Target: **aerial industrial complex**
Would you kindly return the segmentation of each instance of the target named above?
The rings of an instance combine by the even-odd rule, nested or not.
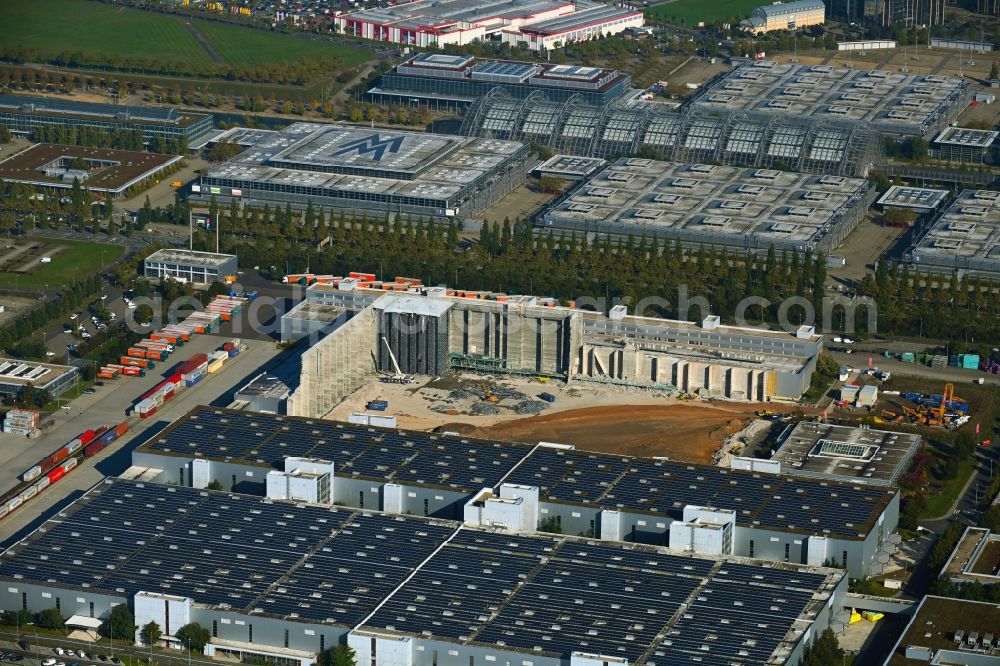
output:
[[[454,522],[335,507],[286,503],[226,493],[107,479],[12,550],[0,561],[0,608],[38,610],[58,604],[64,613],[85,618],[105,617],[114,604],[131,604],[138,626],[156,620],[170,645],[178,628],[192,621],[211,628],[206,654],[242,660],[264,659],[292,666],[310,666],[322,650],[344,642],[353,648],[359,663],[463,666],[491,662],[588,665],[602,662],[660,664],[692,660],[725,663],[798,663],[813,637],[829,626],[843,602],[847,580],[843,571],[787,565],[764,567],[747,560],[669,553],[654,547],[608,543],[576,537],[500,533]]]
[[[533,531],[544,522],[558,525],[563,534],[580,534],[608,541],[638,542],[713,555],[734,555],[778,562],[818,565],[833,559],[854,577],[880,573],[898,515],[898,490],[861,484],[801,478],[677,462],[578,451],[567,445],[529,445],[335,422],[203,407],[195,410],[133,452],[132,465],[150,480],[203,488],[213,481],[242,494],[268,495],[267,480],[301,459],[330,465],[328,504],[453,520],[468,520],[468,509],[486,488],[504,498],[506,491],[522,499],[524,515],[506,517],[508,528]],[[684,535],[704,523],[706,536],[692,542]],[[719,514],[699,521],[694,508],[709,508]]]
[[[955,271],[995,278],[1000,277],[1000,192],[989,190],[964,190],[954,200],[929,226],[905,257],[914,267],[923,271],[950,273]]]
[[[436,109],[463,109],[497,88],[516,98],[523,99],[533,96],[561,102],[574,98],[598,106],[604,106],[617,101],[630,92],[631,77],[616,70],[605,68],[495,60],[481,60],[474,57],[436,53],[421,53],[381,75],[376,86],[367,91],[372,102],[408,104],[416,101]]]
[[[792,333],[720,325],[718,317],[708,316],[700,324],[628,314],[625,306],[616,306],[608,314],[556,305],[553,301],[536,297],[478,294],[471,298],[444,288],[413,287],[406,293],[390,292],[346,278],[335,285],[315,284],[308,289],[305,301],[285,315],[282,331],[298,330],[299,336],[332,329],[303,354],[301,381],[289,403],[289,414],[322,417],[360,384],[372,370],[373,358],[378,371],[393,371],[390,348],[403,372],[436,376],[455,369],[504,374],[553,377],[568,380],[650,388],[669,385],[699,395],[740,400],[796,400],[808,388],[823,341],[810,326]],[[297,309],[331,306],[330,315],[304,328]]]
[[[717,246],[744,252],[766,251],[770,247],[798,252],[829,253],[856,227],[875,198],[875,191],[865,179],[800,174],[770,169],[752,169],[702,164],[685,164],[624,157],[584,183],[537,219],[536,225],[545,230],[570,230],[578,232],[655,237],[677,240],[690,247]]]
[[[525,177],[528,147],[520,142],[470,139],[454,136],[362,128],[354,126],[295,123],[280,132],[263,136],[263,140],[229,161],[208,170],[194,188],[194,200],[207,201],[214,195],[219,201],[237,201],[246,205],[291,204],[304,208],[310,201],[317,206],[378,211],[382,215],[399,212],[440,218],[471,215],[496,202]]]
[[[967,107],[973,96],[972,87],[962,79],[935,75],[922,75],[821,65],[801,65],[768,61],[761,61],[741,66],[707,88],[692,103],[697,107],[714,110],[739,110],[843,120],[867,124],[881,133],[892,136],[919,136],[929,139],[945,128]]]
[[[213,125],[213,117],[209,114],[152,107],[115,105],[73,101],[46,97],[15,95],[0,95],[0,122],[16,134],[30,135],[37,127],[87,127],[111,133],[122,130],[139,131],[146,143],[156,138],[183,141],[190,144],[211,133]]]
[[[577,41],[584,41],[599,35],[618,34],[629,28],[643,26],[643,12],[589,2],[573,3],[560,0],[519,0],[500,2],[476,2],[468,0],[419,0],[390,7],[371,8],[340,15],[335,19],[339,32],[363,38],[421,47],[469,44],[476,40],[496,39],[509,44],[525,43],[531,50],[546,50]]]

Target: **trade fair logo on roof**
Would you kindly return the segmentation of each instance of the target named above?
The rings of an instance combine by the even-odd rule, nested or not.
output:
[[[376,133],[348,143],[331,154],[334,156],[342,156],[357,151],[357,155],[361,156],[369,153],[373,153],[373,161],[381,161],[387,150],[392,153],[397,153],[402,145],[405,136],[396,136],[383,139]]]

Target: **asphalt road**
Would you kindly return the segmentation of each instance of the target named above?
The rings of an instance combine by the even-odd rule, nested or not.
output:
[[[109,658],[130,655],[142,660],[147,660],[151,657],[148,650],[118,643],[113,645],[105,638],[98,645],[92,642],[34,634],[30,628],[25,631],[0,631],[0,649],[25,656],[19,666],[40,666],[41,662],[49,658],[56,658],[66,663],[93,664],[103,666],[114,666]],[[188,655],[186,651],[176,651],[156,650],[152,656],[152,664],[173,664],[177,666],[188,663],[193,664],[218,666],[219,661],[213,661],[199,654]],[[82,650],[95,656],[93,660],[82,657],[58,656],[53,650],[56,646],[66,649]],[[24,650],[17,645],[18,638],[27,641],[30,649]],[[104,660],[99,659],[99,655],[104,656]]]
[[[873,367],[877,367],[902,376],[930,378],[953,382],[957,385],[972,384],[973,380],[979,378],[984,378],[988,385],[1000,386],[1000,375],[989,375],[979,370],[968,370],[954,367],[936,368],[921,364],[906,363],[896,359],[887,359],[881,353],[873,351],[869,352],[858,349],[850,353],[838,351],[831,351],[828,347],[827,351],[841,367],[849,367],[857,369],[864,369],[868,367],[868,359],[871,357]],[[835,344],[834,349],[841,348]]]

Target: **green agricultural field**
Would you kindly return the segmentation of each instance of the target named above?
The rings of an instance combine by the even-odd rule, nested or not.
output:
[[[101,55],[110,58],[119,57],[125,65],[130,57],[184,63],[194,66],[212,65],[212,59],[185,24],[185,20],[177,17],[112,6],[85,0],[4,0],[3,5],[4,19],[0,24],[0,44],[4,47],[24,47],[36,50],[42,57],[49,58],[63,52]],[[191,20],[191,24],[226,61],[234,65],[253,65],[264,62],[288,62],[307,56],[341,57],[350,66],[370,59],[370,53],[359,48],[308,41],[294,36],[265,32],[207,21]]]
[[[93,274],[118,259],[124,250],[121,246],[103,243],[31,238],[0,239],[0,260],[4,260],[9,252],[8,245],[21,246],[26,244],[38,247],[19,254],[16,259],[6,260],[0,266],[0,286],[14,286],[22,288],[53,288],[74,280],[78,280]],[[30,268],[25,267],[27,263],[42,256],[51,255],[51,263],[34,262]]]
[[[742,19],[748,17],[753,9],[769,3],[765,0],[676,0],[657,5],[645,10],[646,15],[652,19],[693,27],[702,22],[708,25],[716,21],[724,21],[737,22]]]
[[[195,26],[198,32],[205,37],[215,51],[228,63],[235,66],[251,66],[265,62],[294,61],[302,58],[327,57],[338,57],[345,65],[352,66],[363,63],[371,59],[371,53],[365,49],[319,42],[284,35],[244,29],[227,25],[209,22],[196,22]]]

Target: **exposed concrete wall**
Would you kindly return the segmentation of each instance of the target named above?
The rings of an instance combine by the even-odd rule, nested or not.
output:
[[[321,340],[302,355],[302,367],[299,386],[288,399],[287,409],[288,415],[314,417],[322,417],[346,397],[358,388],[372,368],[376,329],[374,311],[367,307],[341,327]]]

